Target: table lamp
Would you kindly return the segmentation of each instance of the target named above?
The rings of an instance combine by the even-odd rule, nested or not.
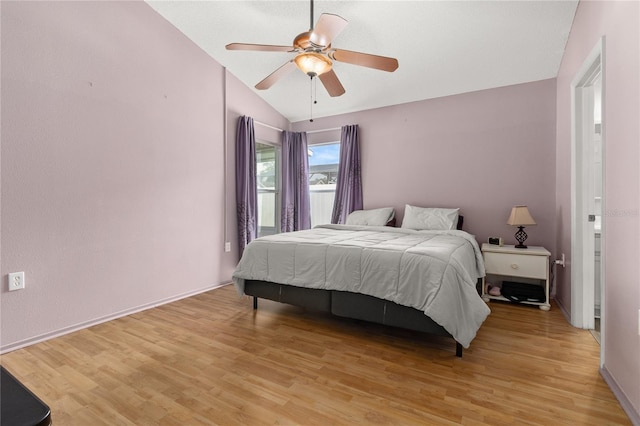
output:
[[[529,212],[527,206],[522,205],[518,205],[513,207],[510,215],[507,222],[508,225],[516,226],[520,229],[515,233],[515,238],[519,244],[514,246],[516,248],[525,249],[528,247],[523,243],[527,240],[527,235],[524,229],[525,226],[536,225],[536,223]]]

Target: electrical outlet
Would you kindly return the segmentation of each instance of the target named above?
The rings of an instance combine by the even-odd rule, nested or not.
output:
[[[225,252],[230,252],[231,250],[231,243],[229,242],[225,242],[225,244],[224,248]]]
[[[9,291],[13,291],[23,289],[25,288],[25,277],[24,272],[17,272],[13,273],[8,273],[8,287]]]
[[[640,308],[638,311],[638,334],[640,337]]]

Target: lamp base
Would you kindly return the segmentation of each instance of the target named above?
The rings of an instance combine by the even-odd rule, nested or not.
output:
[[[524,226],[518,226],[518,230],[514,235],[519,244],[515,245],[515,248],[522,249],[526,249],[527,247],[524,243],[528,237],[525,231],[524,230]]]

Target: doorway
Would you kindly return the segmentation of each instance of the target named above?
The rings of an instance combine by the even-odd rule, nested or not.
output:
[[[602,75],[600,72],[593,84],[594,96],[594,130],[593,149],[594,155],[593,159],[594,197],[594,209],[593,211],[594,221],[594,315],[595,321],[594,328],[592,332],[599,344],[601,341],[601,312],[602,300],[601,256],[602,244],[601,237],[603,208],[602,207],[603,181],[602,134]]]
[[[603,266],[604,252],[604,222],[602,218],[604,210],[604,127],[603,100],[605,95],[603,74],[604,70],[603,59],[604,37],[596,45],[571,83],[571,100],[572,130],[571,147],[572,179],[571,194],[572,208],[571,239],[572,260],[571,283],[571,324],[577,327],[594,330],[597,322],[600,328],[601,363],[604,343],[604,270]]]

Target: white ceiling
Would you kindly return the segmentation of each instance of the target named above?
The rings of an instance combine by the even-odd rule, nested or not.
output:
[[[328,116],[367,109],[556,77],[577,6],[578,0],[554,1],[316,1],[314,7],[314,22],[323,13],[339,14],[349,22],[346,28],[332,43],[335,48],[395,57],[400,63],[397,71],[389,73],[344,63],[334,63],[334,70],[347,91],[343,96],[330,98],[318,80],[317,85],[317,104],[313,106],[313,117]],[[295,36],[310,29],[310,2],[306,0],[272,1],[147,1],[148,4],[250,88],[293,57],[293,53],[277,52],[227,51],[225,45],[232,42],[285,45],[291,45]],[[266,91],[253,90],[293,123],[310,117],[311,86],[309,77],[297,69]]]

